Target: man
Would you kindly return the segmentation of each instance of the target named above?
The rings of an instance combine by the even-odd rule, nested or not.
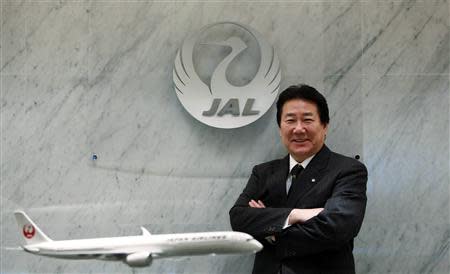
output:
[[[281,139],[290,154],[284,158],[257,165],[253,168],[251,176],[245,188],[230,211],[230,219],[233,230],[249,233],[264,244],[264,249],[255,255],[253,274],[324,273],[355,273],[353,254],[353,241],[360,229],[364,215],[366,204],[366,194],[367,172],[365,166],[358,161],[330,151],[324,143],[328,129],[329,115],[326,99],[316,90],[309,85],[290,86],[280,94],[277,103],[277,118]]]

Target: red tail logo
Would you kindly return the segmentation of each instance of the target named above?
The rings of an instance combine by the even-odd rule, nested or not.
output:
[[[36,231],[35,230],[34,226],[30,224],[28,224],[23,226],[23,234],[26,238],[30,239],[34,236]]]

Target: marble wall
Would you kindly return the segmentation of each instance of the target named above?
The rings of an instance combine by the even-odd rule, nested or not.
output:
[[[1,273],[250,273],[253,256],[211,256],[158,260],[149,268],[133,269],[121,263],[94,261],[71,261],[33,256],[17,249],[20,240],[12,213],[16,209],[25,209],[53,239],[132,235],[140,233],[139,226],[143,225],[153,233],[167,233],[230,229],[228,211],[244,186],[253,165],[286,154],[279,140],[273,108],[255,123],[238,129],[228,130],[211,128],[194,120],[181,106],[171,84],[173,63],[177,49],[186,37],[206,24],[221,21],[235,21],[252,26],[265,36],[278,53],[282,68],[281,88],[303,82],[315,86],[327,96],[331,111],[331,122],[327,144],[334,150],[351,156],[359,155],[369,169],[368,204],[365,221],[355,244],[355,255],[358,273],[448,273],[450,237],[449,82],[449,18],[450,5],[447,0],[400,1],[395,0],[281,1],[239,1],[41,0],[1,0],[1,250]]]

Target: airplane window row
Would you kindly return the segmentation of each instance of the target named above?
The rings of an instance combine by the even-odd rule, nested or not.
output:
[[[226,236],[211,236],[207,237],[205,236],[201,236],[199,237],[195,237],[191,239],[187,238],[174,238],[168,239],[168,241],[175,242],[185,241],[194,240],[219,240],[226,239]]]

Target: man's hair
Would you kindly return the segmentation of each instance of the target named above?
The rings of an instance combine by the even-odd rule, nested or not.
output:
[[[281,120],[282,110],[285,103],[290,100],[299,99],[312,102],[317,106],[318,111],[320,120],[322,124],[327,125],[329,122],[329,112],[327,102],[324,96],[314,88],[310,86],[301,84],[289,87],[280,93],[276,104],[277,108],[277,120],[278,126],[280,126]]]

